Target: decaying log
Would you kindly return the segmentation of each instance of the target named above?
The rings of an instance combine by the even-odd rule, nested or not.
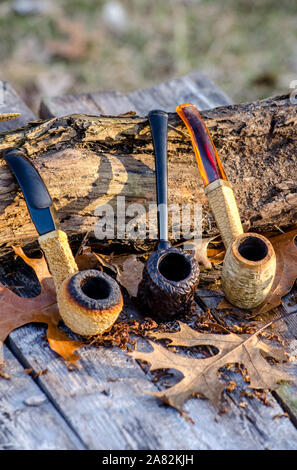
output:
[[[154,163],[150,133],[147,119],[131,115],[117,117],[82,115],[77,114],[45,121],[35,121],[20,129],[0,134],[0,156],[4,149],[14,146],[22,147],[40,171],[54,200],[62,228],[69,234],[92,232],[98,219],[93,211],[102,204],[109,203],[116,207],[116,195],[126,196],[126,204],[141,203],[147,206],[155,200]],[[286,227],[296,223],[297,207],[297,185],[295,176],[297,159],[297,107],[291,104],[288,96],[280,96],[255,103],[219,107],[202,113],[210,130],[229,178],[233,184],[242,220],[246,229],[263,232],[278,227]],[[188,135],[177,115],[173,113],[169,118],[169,203],[201,202],[203,206],[203,229],[205,234],[213,234],[217,232],[213,217],[210,213]],[[0,164],[0,215],[1,249],[3,254],[13,243],[29,243],[36,238],[36,232],[28,214],[23,197],[9,169],[1,157]]]

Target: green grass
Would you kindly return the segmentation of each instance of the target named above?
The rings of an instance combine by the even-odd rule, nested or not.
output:
[[[295,48],[297,37],[297,2],[286,0],[281,2],[273,0],[230,0],[220,1],[208,0],[192,1],[172,0],[149,2],[145,0],[123,0],[129,21],[127,31],[118,33],[109,28],[101,19],[103,0],[57,0],[52,2],[53,7],[45,15],[21,17],[12,11],[10,1],[0,3],[0,58],[1,62],[0,77],[12,82],[28,103],[36,109],[41,95],[58,93],[79,92],[98,90],[118,89],[125,91],[147,86],[176,77],[196,69],[206,72],[236,102],[252,100],[288,91],[291,80],[297,79],[297,54]],[[75,49],[81,51],[77,54],[73,53]]]

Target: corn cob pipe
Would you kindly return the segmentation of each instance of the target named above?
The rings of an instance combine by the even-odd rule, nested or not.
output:
[[[78,268],[70,248],[66,233],[58,229],[53,204],[47,189],[40,175],[31,162],[27,160],[21,151],[16,149],[9,149],[4,154],[4,158],[15,175],[24,195],[32,220],[39,234],[38,242],[44,253],[56,287],[58,305],[60,314],[66,325],[76,333],[86,336],[101,334],[113,325],[121,311],[123,306],[123,300],[119,286],[110,276],[95,270],[86,270],[78,273]]]

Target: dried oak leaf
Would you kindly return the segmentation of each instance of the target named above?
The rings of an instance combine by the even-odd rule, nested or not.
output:
[[[92,251],[90,247],[86,246],[82,247],[79,253],[75,256],[75,260],[78,267],[80,271],[90,269],[98,268],[102,267],[100,265],[104,263],[104,259]]]
[[[218,243],[218,245],[222,245],[220,241],[216,242],[213,241],[218,237],[214,236],[215,237],[204,238],[183,243],[183,248],[189,250],[190,248],[193,252],[193,256],[199,264],[202,264],[205,268],[210,269],[212,268],[212,263],[221,264],[223,261],[225,253],[225,249],[220,246],[215,248],[214,247],[210,248],[209,245],[211,241],[213,244]]]
[[[267,312],[281,304],[282,297],[288,293],[292,288],[297,277],[297,229],[277,236],[270,239],[275,251],[276,257],[276,275],[271,289],[264,303],[255,309],[254,313],[258,314]]]
[[[48,324],[47,337],[51,349],[68,361],[74,364],[81,358],[75,352],[77,348],[84,344],[79,341],[73,341],[62,331],[58,327],[59,321],[61,320],[56,301],[56,293],[53,281],[48,269],[47,264],[44,257],[38,259],[28,258],[20,247],[13,247],[15,253],[23,259],[27,265],[33,268],[41,285],[41,291],[38,296],[31,298],[22,298],[17,295],[7,287],[0,284],[0,363],[3,359],[2,350],[2,344],[5,340],[11,331],[28,323],[44,323]]]
[[[258,338],[257,333],[251,336],[245,335],[240,336],[232,333],[225,335],[199,333],[180,321],[180,331],[173,333],[153,333],[153,337],[157,339],[167,339],[171,341],[170,346],[182,346],[186,347],[203,346],[213,346],[220,351],[215,355],[204,359],[187,357],[171,351],[167,348],[150,341],[153,351],[149,353],[134,351],[128,354],[136,359],[147,362],[151,364],[151,370],[164,369],[175,369],[181,372],[184,377],[179,383],[165,390],[152,394],[181,412],[185,401],[194,394],[200,395],[210,400],[214,406],[219,402],[222,392],[229,385],[219,380],[218,373],[219,369],[229,364],[239,363],[244,365],[250,378],[250,387],[254,389],[276,389],[278,382],[285,380],[293,380],[290,375],[267,362],[263,356],[271,357],[279,361],[284,361],[286,357],[284,352],[280,349],[266,344]]]
[[[138,287],[142,279],[142,277],[144,266],[142,262],[138,260],[136,255],[130,255],[123,260],[123,262],[118,264],[118,271],[117,280],[122,286],[126,288],[130,297],[137,297]]]

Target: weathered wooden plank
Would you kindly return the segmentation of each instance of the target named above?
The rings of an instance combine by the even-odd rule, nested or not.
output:
[[[96,104],[89,93],[84,94],[80,94],[78,100],[76,95],[70,94],[62,96],[48,98],[44,97],[41,102],[40,107],[39,114],[42,119],[48,119],[54,117],[58,117],[65,116],[69,114],[76,113],[98,115],[102,113],[100,108]]]
[[[195,104],[200,110],[204,110],[223,105],[232,104],[231,99],[217,88],[214,83],[207,79],[207,77],[199,72],[194,72],[181,78],[166,82],[147,89],[136,90],[128,94],[128,98],[134,103],[140,115],[146,115],[150,109],[160,107],[168,112],[175,112],[177,105],[187,102]]]
[[[195,95],[195,90],[192,90],[189,86],[190,84],[185,77],[180,79],[158,85],[148,89],[143,89],[131,92],[128,96],[130,100],[132,100],[139,111],[140,115],[145,116],[150,109],[159,108],[159,107],[168,112],[175,112],[177,104],[180,104],[186,102],[191,102],[197,105],[201,109],[205,109],[211,106],[207,106],[207,100],[200,96]]]
[[[96,92],[84,94],[74,95],[71,94],[62,96],[47,98],[43,98],[41,102],[39,114],[42,119],[47,119],[53,117],[59,117],[74,113],[98,115],[102,115],[106,114],[113,115],[117,115],[124,114],[130,111],[135,111],[134,107],[127,97],[127,96],[117,91],[111,91],[109,92]]]
[[[21,113],[21,116],[20,116],[14,120],[5,122],[0,122],[0,132],[4,132],[8,130],[17,128],[21,127],[25,125],[29,122],[35,120],[36,118],[34,114],[25,104],[18,96],[14,89],[6,82],[0,80],[0,114],[9,113]]]
[[[177,105],[184,102],[191,102],[196,105],[199,109],[203,110],[226,104],[231,104],[231,100],[211,81],[201,72],[196,71],[180,78],[145,89],[134,91],[126,95],[118,91],[98,92],[94,92],[76,95],[67,95],[42,99],[40,109],[40,117],[46,119],[53,117],[59,117],[75,113],[117,115],[124,114],[130,111],[136,111],[138,115],[145,115],[151,109],[155,107],[160,107],[169,112],[174,112]]]
[[[10,376],[10,381],[0,377],[0,449],[37,450],[63,449],[67,450],[74,449],[83,449],[84,447],[73,431],[69,427],[51,403],[47,397],[29,375],[27,375],[23,368],[5,345],[4,352],[6,360],[5,373]]]
[[[98,106],[101,110],[102,114],[111,115],[119,115],[127,113],[131,111],[136,111],[134,104],[129,100],[127,96],[117,91],[112,91],[108,92],[94,92],[90,94],[93,100]]]
[[[226,105],[232,104],[231,98],[225,94],[222,90],[203,73],[199,71],[195,71],[187,74],[187,79],[195,85],[200,94],[207,98],[209,108]]]
[[[240,399],[227,397],[226,402],[227,413],[219,417],[207,401],[191,399],[186,406],[191,418],[195,421],[195,426],[186,421],[174,410],[160,405],[156,399],[147,395],[145,391],[154,391],[155,387],[136,364],[121,351],[113,349],[86,347],[82,353],[81,370],[69,373],[62,360],[58,358],[46,347],[40,346],[40,335],[44,332],[42,327],[28,326],[12,333],[10,343],[18,357],[24,357],[34,369],[48,367],[47,375],[39,377],[38,381],[44,392],[50,396],[65,418],[78,433],[90,449],[221,449],[291,449],[296,445],[297,432],[289,420],[272,420],[274,416],[283,412],[270,396],[274,408],[267,407],[256,400],[248,400],[248,408],[244,409],[239,406]]]
[[[5,345],[4,352],[6,361],[5,372],[11,376],[10,380],[0,379],[0,449],[75,449],[84,448],[80,440],[65,422],[55,408],[29,375],[25,373],[24,369]],[[3,91],[0,103],[0,113],[20,112],[22,116],[12,121],[0,122],[0,132],[22,126],[37,118],[18,96],[11,86],[5,82],[0,82]],[[1,264],[0,271],[3,275]]]
[[[291,356],[297,356],[297,286],[292,289],[292,290],[283,300],[283,313],[281,312],[280,316],[287,313],[291,315],[275,324],[275,329],[279,331],[281,337],[283,338]],[[279,389],[275,392],[275,396],[281,405],[289,414],[292,421],[295,425],[297,427],[297,364],[295,360],[295,364],[290,366],[292,370],[291,373],[296,377],[296,381],[291,384],[282,384]]]
[[[197,87],[185,77],[182,78],[161,84],[148,89],[143,89],[134,91],[128,94],[129,99],[133,101],[141,116],[145,116],[150,109],[156,108],[160,107],[166,111],[171,112],[175,112],[176,106],[179,104],[186,102],[191,102],[196,105],[200,109],[209,109],[211,106],[206,97],[199,93]]]

